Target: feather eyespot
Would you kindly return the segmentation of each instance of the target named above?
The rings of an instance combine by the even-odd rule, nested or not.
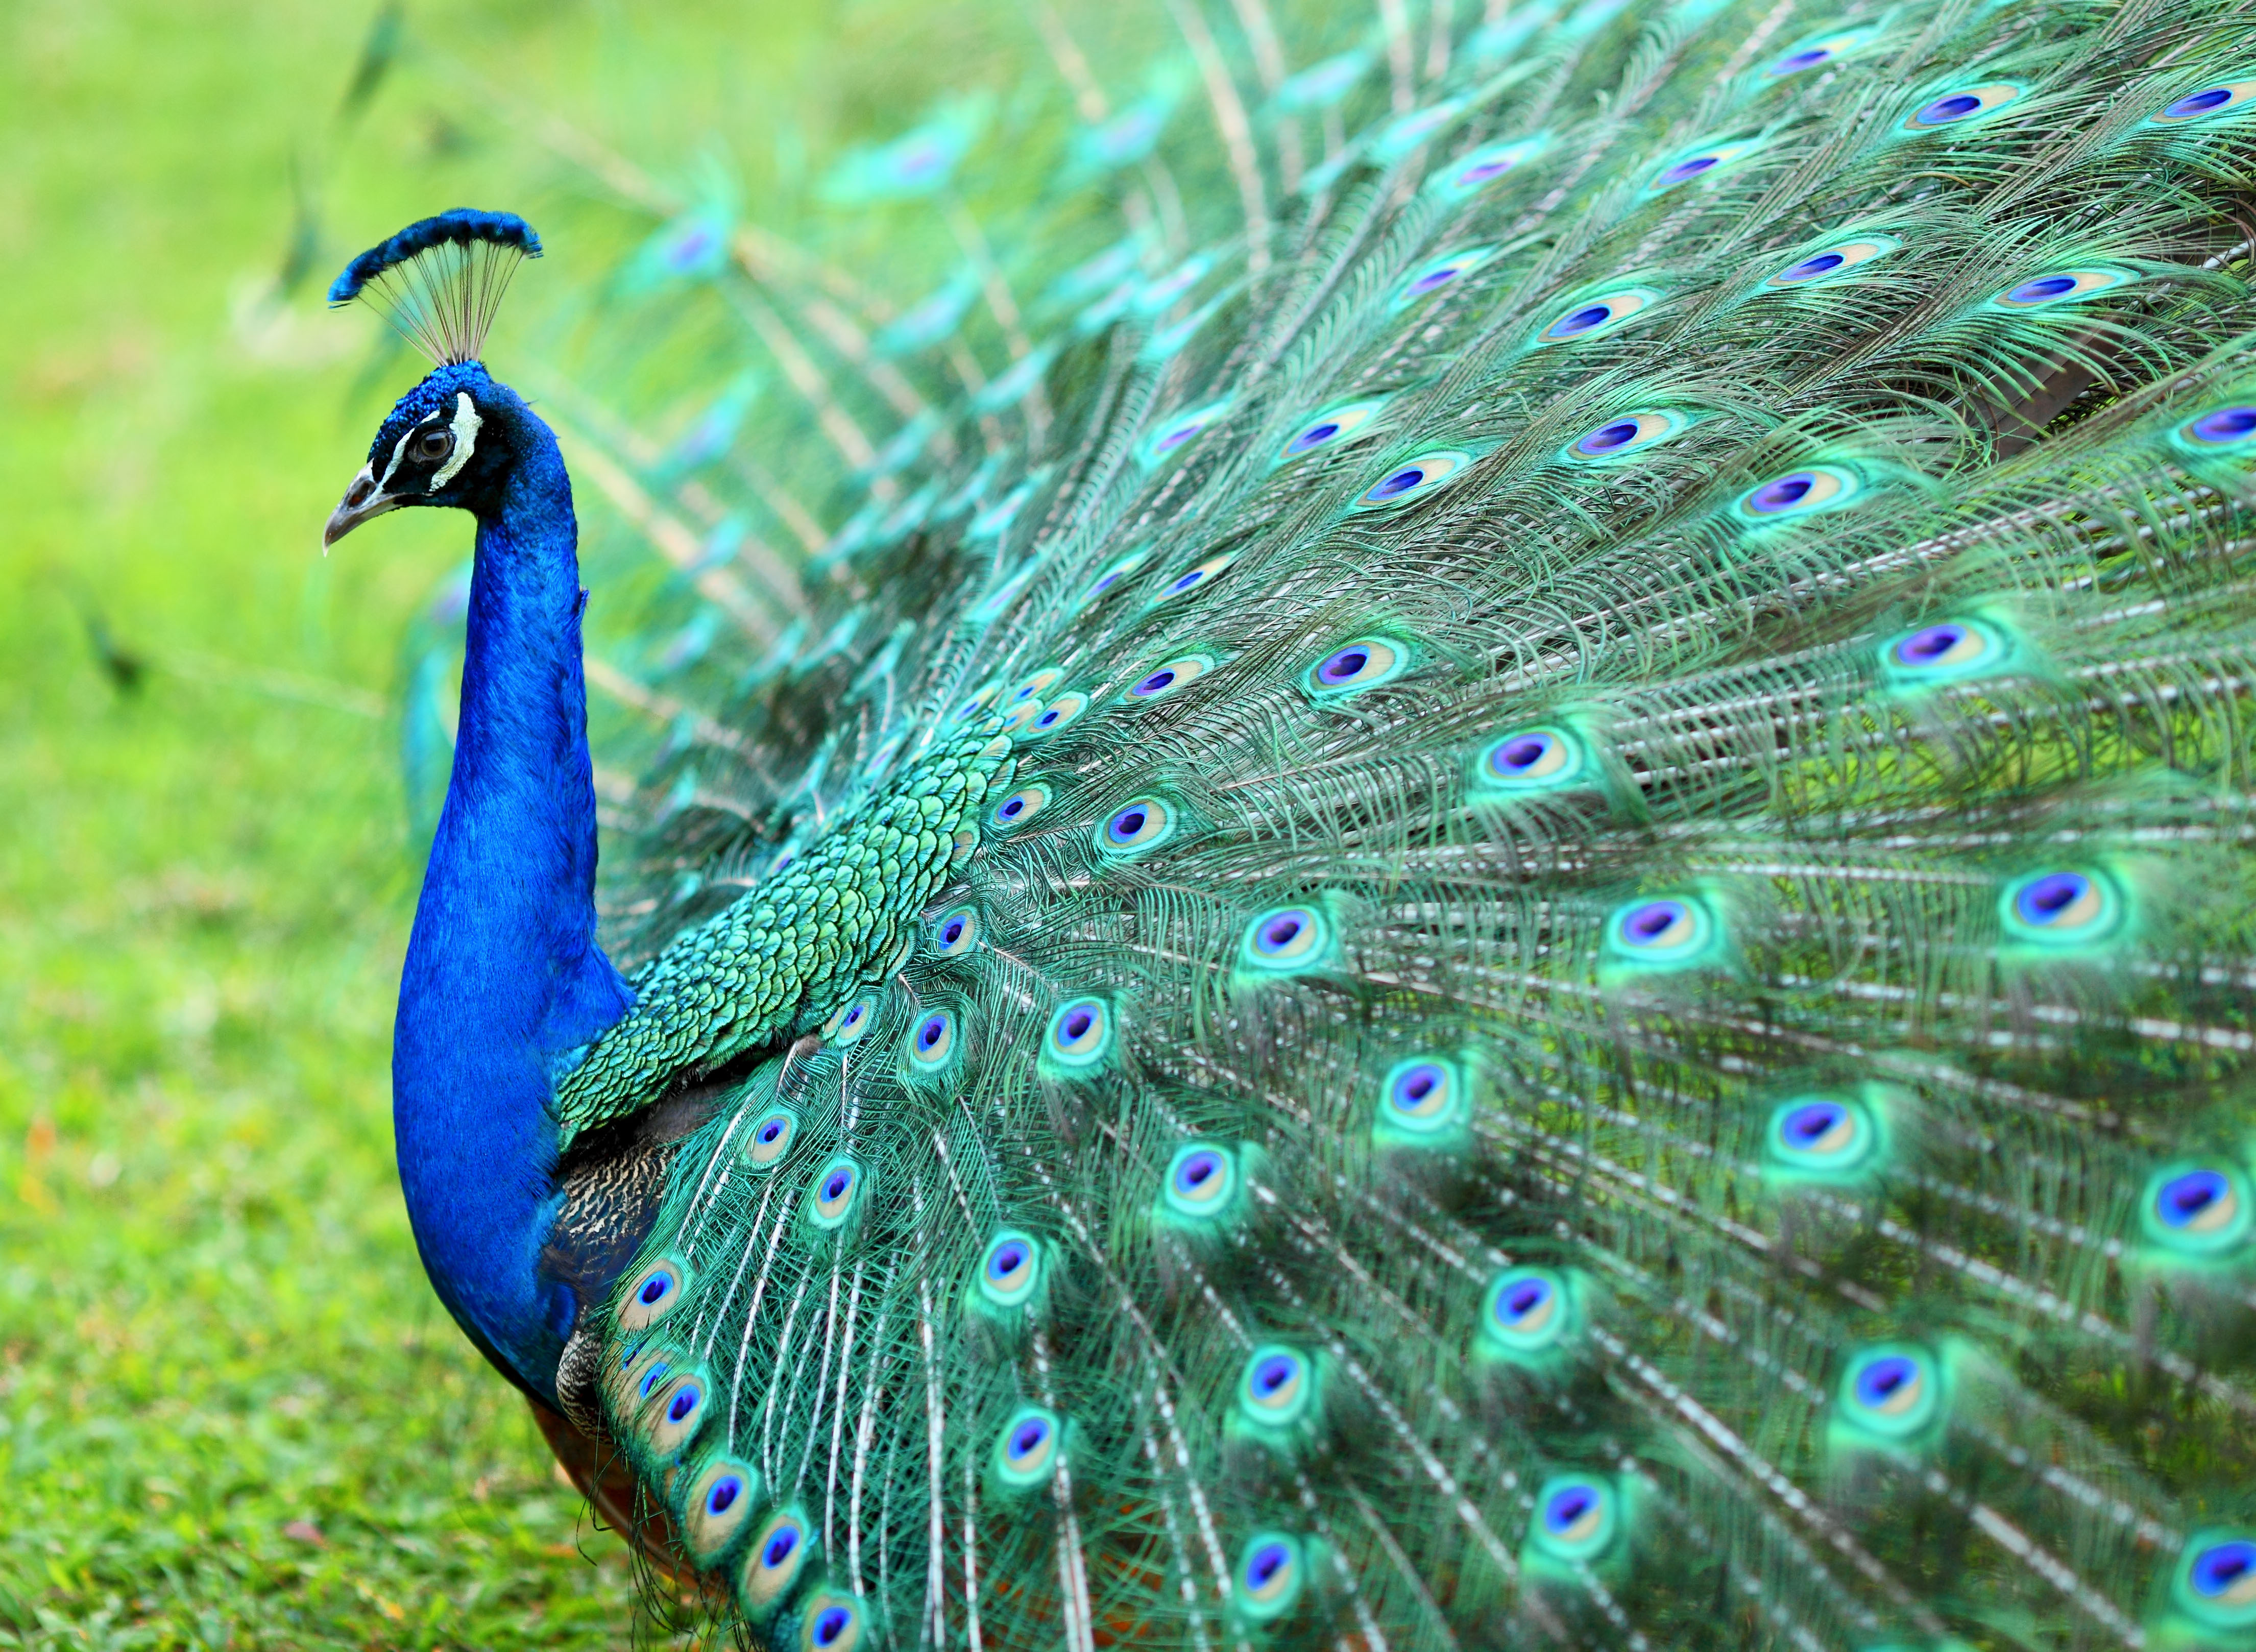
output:
[[[1153,702],[1176,692],[1214,668],[1215,660],[1204,654],[1191,654],[1170,660],[1156,667],[1132,682],[1123,695],[1124,702],[1133,704]]]
[[[2256,1627],[2256,1534],[2216,1529],[2194,1534],[2171,1585],[2173,1603],[2203,1627],[2222,1630],[2244,1630]]]
[[[1837,508],[1851,501],[1863,491],[1862,480],[1855,472],[1837,465],[1813,465],[1763,482],[1739,497],[1733,505],[1733,512],[1744,521],[1766,526]]]
[[[1110,1006],[1102,999],[1086,998],[1066,1002],[1054,1013],[1048,1026],[1044,1053],[1054,1065],[1069,1070],[1084,1070],[1101,1063],[1110,1053],[1113,1043],[1113,1020]]]
[[[2215,83],[2175,99],[2148,117],[2147,124],[2158,126],[2176,126],[2229,115],[2245,115],[2256,97],[2256,80],[2245,79]]]
[[[1399,286],[1393,303],[1395,309],[1406,308],[1477,270],[1494,254],[1494,246],[1479,246],[1462,250],[1432,259],[1414,271]]]
[[[1185,597],[1209,585],[1226,573],[1237,558],[1237,553],[1233,551],[1211,555],[1193,565],[1164,585],[1153,598],[1151,605],[1154,606]]]
[[[1029,1405],[1021,1408],[1006,1422],[998,1436],[992,1458],[997,1477],[1012,1488],[1026,1488],[1048,1482],[1054,1471],[1064,1424],[1057,1414],[1043,1407]]]
[[[630,1333],[639,1331],[666,1317],[680,1304],[692,1278],[687,1267],[675,1259],[668,1257],[653,1261],[629,1281],[613,1319],[619,1331]]]
[[[1879,33],[1877,27],[1869,26],[1833,32],[1806,40],[1775,59],[1761,71],[1766,78],[1779,81],[1845,58],[1870,43]]]
[[[706,1464],[694,1479],[684,1502],[684,1535],[693,1556],[701,1566],[716,1565],[754,1514],[760,1482],[757,1472],[746,1465],[723,1456]]]
[[[1962,129],[1985,120],[2024,97],[2026,88],[2010,82],[1993,82],[1949,91],[1930,99],[1905,117],[1898,130],[1905,134],[1918,134],[1949,129]]]
[[[1482,753],[1476,766],[1476,781],[1485,788],[1528,793],[1562,789],[1583,780],[1590,762],[1582,741],[1570,731],[1554,725],[1540,725],[1512,731],[1490,744]]]
[[[1533,158],[1545,145],[1542,138],[1482,145],[1441,168],[1430,179],[1426,187],[1448,198],[1463,199],[1491,185]]]
[[[1942,1373],[1933,1355],[1925,1349],[1904,1344],[1883,1344],[1866,1348],[1851,1358],[1838,1387],[1837,1401],[1842,1421],[1883,1442],[1900,1443],[1913,1440],[1942,1421],[1947,1400]]]
[[[1994,673],[2010,662],[2011,652],[2002,633],[1992,625],[1978,618],[1940,621],[1902,632],[1883,646],[1880,659],[1885,675],[1908,687],[1945,682]]]
[[[977,908],[968,905],[952,908],[940,915],[930,927],[933,952],[942,957],[956,957],[967,954],[978,944],[981,928]]]
[[[1392,467],[1358,497],[1353,508],[1366,510],[1396,508],[1428,497],[1459,478],[1472,462],[1472,455],[1460,450],[1435,450],[1420,454]]]
[[[2140,1201],[2141,1229],[2149,1244],[2180,1259],[2214,1259],[2246,1246],[2256,1229],[2256,1200],[2252,1200],[2249,1177],[2238,1168],[2224,1163],[2188,1161],[2165,1166],[2148,1179]]]
[[[1994,295],[1988,302],[1992,307],[2013,311],[2031,310],[2078,300],[2125,285],[2133,278],[2128,272],[2104,267],[2055,272],[2027,279]]]
[[[2194,452],[2240,448],[2256,440],[2256,405],[2224,406],[2201,414],[2179,426],[2174,433],[2180,445]]]
[[[1050,800],[1050,790],[1047,786],[1037,784],[1016,789],[1003,799],[990,813],[991,822],[996,828],[1005,830],[1021,826],[1039,814]]]
[[[1227,1150],[1209,1145],[1193,1143],[1176,1149],[1162,1181],[1162,1201],[1167,1209],[1179,1216],[1197,1218],[1211,1218],[1230,1207],[1237,1190],[1238,1173],[1235,1159]]]
[[[1082,600],[1082,607],[1089,607],[1108,595],[1140,567],[1148,555],[1148,550],[1140,548],[1118,558],[1108,565],[1091,583]]]
[[[877,1002],[874,994],[863,993],[844,1005],[824,1023],[821,1033],[828,1041],[841,1046],[849,1046],[859,1040],[876,1021]]]
[[[976,1281],[977,1294],[988,1305],[999,1309],[1019,1309],[1032,1300],[1040,1287],[1043,1268],[1042,1253],[1037,1243],[1024,1232],[1008,1229],[998,1232],[989,1242],[981,1258]]]
[[[1244,1415],[1251,1421],[1266,1427],[1287,1426],[1303,1420],[1314,1406],[1316,1385],[1309,1360],[1296,1350],[1280,1345],[1269,1345],[1255,1348],[1244,1367],[1238,1388],[1238,1401]]]
[[[701,1373],[692,1371],[676,1373],[648,1396],[635,1428],[645,1445],[659,1459],[670,1458],[689,1442],[702,1424],[707,1409],[708,1385]]]
[[[1336,648],[1312,665],[1303,677],[1303,688],[1318,699],[1342,697],[1382,685],[1401,675],[1411,665],[1410,649],[1391,639],[1375,637],[1357,639]]]
[[[1533,342],[1538,346],[1578,342],[1609,333],[1656,302],[1660,295],[1651,289],[1630,288],[1594,296],[1579,300],[1537,332]]]
[[[1364,429],[1386,403],[1385,397],[1344,404],[1327,410],[1305,421],[1279,449],[1275,462],[1280,464],[1290,462],[1322,448],[1336,447],[1350,441]]]
[[[1174,414],[1161,421],[1152,435],[1146,440],[1141,450],[1142,462],[1148,468],[1154,468],[1190,445],[1227,413],[1231,405],[1226,399]]]
[[[1124,858],[1144,854],[1162,846],[1174,836],[1177,822],[1176,810],[1164,800],[1153,795],[1132,800],[1111,815],[1095,834],[1098,851],[1110,857]]]
[[[1889,237],[1872,235],[1837,243],[1799,258],[1766,278],[1762,285],[1764,290],[1790,290],[1819,286],[1846,276],[1865,265],[1900,250],[1900,243]]]
[[[1251,1621],[1265,1623],[1284,1616],[1295,1604],[1305,1585],[1306,1558],[1301,1540],[1283,1533],[1262,1532],[1249,1540],[1233,1580],[1233,1601],[1238,1612]]]
[[[1656,195],[1694,181],[1711,179],[1757,148],[1757,140],[1746,139],[1701,145],[1680,155],[1655,173],[1644,191],[1648,195]]]
[[[955,1051],[957,1040],[956,1016],[947,1009],[935,1009],[922,1016],[911,1029],[907,1044],[908,1059],[914,1067],[934,1070],[945,1065]]]
[[[749,1618],[764,1618],[789,1593],[805,1571],[813,1543],[806,1516],[794,1507],[777,1512],[765,1521],[751,1540],[738,1581],[738,1599]]]
[[[1671,410],[1657,410],[1624,414],[1593,427],[1568,446],[1562,456],[1572,462],[1588,463],[1614,463],[1669,440],[1690,427],[1694,420],[1686,414]]]
[[[2012,940],[2041,947],[2078,947],[2111,938],[2125,927],[2128,905],[2113,879],[2103,872],[2056,869],[2032,873],[2008,882],[2000,892],[1999,904],[2003,927]]]
[[[1637,972],[1684,969],[1717,963],[1724,959],[1726,934],[1720,916],[1705,896],[1690,893],[1632,900],[1615,908],[1604,924],[1601,971]]]
[[[1831,1179],[1851,1179],[1872,1166],[1880,1154],[1883,1144],[1876,1118],[1861,1100],[1847,1096],[1813,1094],[1793,1098],[1778,1105],[1768,1117],[1762,1141],[1766,1168],[1792,1175],[1811,1175]]]
[[[1619,1526],[1618,1496],[1611,1485],[1592,1475],[1562,1475],[1547,1479],[1536,1493],[1536,1514],[1528,1536],[1534,1548],[1552,1561],[1584,1564],[1603,1555],[1614,1543]]]
[[[1568,1277],[1548,1267],[1521,1266],[1505,1269],[1493,1278],[1484,1293],[1479,1332],[1489,1352],[1511,1359],[1526,1359],[1552,1352],[1564,1344],[1579,1326],[1579,1299]]]
[[[1040,699],[1024,699],[1012,703],[1006,702],[999,733],[1007,737],[1022,737],[1027,735],[1045,710],[1045,702]]]
[[[1022,738],[1029,741],[1058,732],[1078,720],[1089,705],[1089,695],[1075,691],[1059,695],[1042,706],[1019,732]]]
[[[1376,1123],[1384,1137],[1395,1140],[1428,1139],[1459,1129],[1464,1122],[1466,1086],[1455,1062],[1431,1056],[1413,1056],[1393,1064],[1381,1081]]]
[[[993,705],[1001,691],[1001,685],[991,683],[976,690],[958,706],[954,715],[957,721],[969,720],[987,712]]]
[[[1332,945],[1331,927],[1324,913],[1313,906],[1295,906],[1273,909],[1257,915],[1244,930],[1238,950],[1241,965],[1252,971],[1272,974],[1294,974],[1328,962]]]
[[[1038,701],[1061,681],[1064,674],[1061,667],[1049,667],[1037,671],[1012,688],[1001,702],[1005,710],[1019,706],[1031,701]]]
[[[1371,147],[1375,158],[1390,162],[1408,155],[1456,120],[1466,107],[1466,99],[1454,96],[1396,117],[1379,132]]]
[[[808,1202],[809,1217],[816,1227],[826,1230],[839,1227],[853,1215],[859,1202],[864,1183],[863,1168],[852,1157],[842,1154],[833,1158],[818,1171],[809,1185]]]
[[[791,1110],[779,1105],[769,1108],[754,1121],[739,1155],[747,1168],[757,1171],[767,1170],[786,1157],[796,1133],[796,1116]]]
[[[855,1652],[864,1631],[864,1616],[861,1603],[852,1596],[825,1591],[812,1595],[801,1617],[800,1652]]]

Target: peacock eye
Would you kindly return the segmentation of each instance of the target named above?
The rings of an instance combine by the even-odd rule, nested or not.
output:
[[[455,441],[450,430],[440,427],[422,432],[416,439],[412,451],[417,460],[434,463],[444,460],[452,451]]]

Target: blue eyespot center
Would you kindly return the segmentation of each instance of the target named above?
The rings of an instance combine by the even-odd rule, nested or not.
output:
[[[2196,1222],[2203,1214],[2231,1196],[2231,1184],[2224,1174],[2211,1169],[2197,1169],[2171,1179],[2160,1190],[2155,1201],[2157,1211],[2165,1224],[2173,1228],[2183,1228]]]
[[[1287,913],[1272,920],[1261,931],[1260,944],[1267,950],[1280,950],[1297,938],[1305,926],[1303,919],[1297,914]]]
[[[666,1273],[654,1273],[645,1282],[638,1294],[638,1300],[645,1306],[654,1305],[665,1297],[673,1288],[673,1280]]]
[[[1927,627],[1914,632],[1898,646],[1898,656],[1907,664],[1927,664],[1947,655],[1966,640],[1969,632],[1962,625],[1946,624]]]
[[[2012,289],[2007,295],[2009,301],[2024,304],[2032,304],[2074,291],[2078,284],[2073,276],[2056,275],[2034,279],[2021,284]]]
[[[1142,830],[1147,818],[1145,810],[1139,807],[1132,807],[1116,815],[1110,824],[1110,831],[1116,840],[1124,840],[1132,838]]]
[[[1426,477],[1423,469],[1416,466],[1408,466],[1391,474],[1371,490],[1371,497],[1375,499],[1390,499],[1404,493],[1418,485]]]
[[[1784,272],[1780,279],[1788,282],[1806,281],[1841,267],[1846,261],[1843,255],[1837,252],[1828,251],[1813,256],[1798,263]]]
[[[852,1614],[846,1607],[834,1606],[825,1610],[817,1616],[813,1631],[813,1637],[817,1646],[827,1647],[837,1641],[851,1625]]]
[[[2241,406],[2224,409],[2203,416],[2191,423],[2192,434],[2199,440],[2214,442],[2237,441],[2256,434],[2256,407]]]
[[[1749,507],[1759,512],[1774,512],[1783,510],[1801,502],[1815,485],[1815,477],[1808,473],[1799,473],[1763,484],[1750,495]]]
[[[1179,1190],[1188,1194],[1195,1193],[1221,1171],[1220,1155],[1211,1152],[1201,1152],[1186,1157],[1177,1169],[1175,1181]]]
[[[744,1482],[736,1476],[727,1476],[716,1482],[709,1492],[706,1502],[707,1514],[713,1516],[723,1514],[737,1502],[744,1489]]]
[[[2195,1592],[2206,1599],[2216,1599],[2238,1592],[2256,1574],[2256,1543],[2238,1540],[2216,1543],[2196,1555],[2188,1574]]]
[[[1340,427],[1336,421],[1325,420],[1313,425],[1296,434],[1288,445],[1288,451],[1298,452],[1307,451],[1332,439],[1339,434]]]
[[[2055,922],[2090,891],[2090,879],[2081,873],[2061,872],[2045,875],[2031,882],[2017,897],[2016,905],[2021,917],[2032,924],[2045,925]]]
[[[763,1564],[772,1569],[779,1566],[789,1558],[798,1544],[799,1534],[793,1527],[786,1526],[779,1529],[771,1536],[762,1553]]]
[[[1541,1309],[1550,1301],[1554,1291],[1548,1282],[1539,1276],[1532,1275],[1515,1283],[1498,1295],[1498,1316],[1510,1325],[1517,1325]]]
[[[1028,1251],[1022,1243],[1008,1240],[992,1253],[989,1266],[990,1277],[999,1282],[1006,1282],[1025,1266],[1028,1259]]]
[[[1294,1379],[1298,1370],[1298,1361],[1289,1355],[1272,1355],[1259,1363],[1253,1374],[1253,1387],[1257,1394],[1264,1398],[1273,1397]]]
[[[947,1023],[944,1016],[936,1014],[927,1019],[919,1028],[917,1041],[920,1049],[929,1050],[940,1041],[947,1031]]]
[[[1022,1458],[1033,1452],[1047,1439],[1050,1425],[1044,1420],[1037,1417],[1026,1420],[1013,1431],[1010,1443],[1012,1455]]]
[[[1854,1390],[1857,1399],[1865,1405],[1877,1408],[1885,1408],[1909,1386],[1918,1382],[1921,1373],[1917,1362],[1907,1355],[1890,1355],[1870,1361],[1857,1375]]]
[[[1265,1588],[1290,1564],[1290,1550],[1282,1543],[1273,1543],[1258,1548],[1247,1562],[1246,1576],[1249,1585],[1257,1591]]]
[[[1544,1508],[1544,1518],[1547,1528],[1555,1534],[1563,1533],[1570,1529],[1596,1507],[1597,1497],[1593,1488],[1577,1485],[1570,1486],[1555,1494]]]
[[[2165,112],[2168,116],[2176,118],[2183,118],[2217,108],[2231,101],[2232,94],[2228,88],[2216,88],[2199,92],[2181,99],[2168,106]]]
[[[1963,118],[1982,108],[1982,99],[1970,94],[1956,94],[1936,99],[1920,109],[1914,118],[1921,124],[1933,125],[1949,124]]]
[[[669,1404],[666,1415],[669,1422],[680,1423],[696,1409],[701,1400],[701,1395],[695,1385],[686,1385],[678,1391]]]

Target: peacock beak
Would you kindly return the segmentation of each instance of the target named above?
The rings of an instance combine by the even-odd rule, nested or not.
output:
[[[342,499],[328,520],[321,537],[324,551],[363,523],[402,505],[400,498],[385,493],[377,484],[370,467],[364,467],[351,484]]]

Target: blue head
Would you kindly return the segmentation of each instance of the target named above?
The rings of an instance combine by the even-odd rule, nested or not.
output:
[[[326,525],[325,547],[370,518],[408,505],[445,505],[490,517],[497,511],[527,425],[524,403],[491,378],[476,357],[514,268],[525,258],[540,256],[539,237],[514,215],[459,209],[420,221],[355,258],[329,289],[333,306],[365,300],[439,365],[395,406],[372,442],[369,462]]]

